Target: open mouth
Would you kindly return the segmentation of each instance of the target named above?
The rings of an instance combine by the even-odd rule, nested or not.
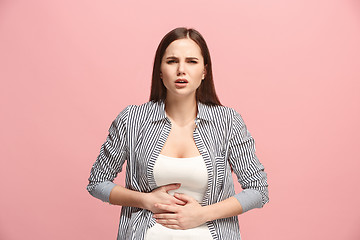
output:
[[[176,89],[177,88],[185,88],[187,86],[188,82],[186,79],[177,79],[175,82]]]
[[[177,83],[187,83],[189,82],[185,79],[178,79],[174,82]]]

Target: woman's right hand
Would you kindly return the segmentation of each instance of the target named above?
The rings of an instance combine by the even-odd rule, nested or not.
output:
[[[156,207],[155,206],[156,203],[167,204],[171,204],[184,205],[187,203],[177,198],[176,198],[167,192],[169,191],[178,189],[180,186],[180,184],[168,184],[155,189],[151,192],[146,194],[144,201],[144,208],[154,213],[164,213],[164,210],[162,210]]]

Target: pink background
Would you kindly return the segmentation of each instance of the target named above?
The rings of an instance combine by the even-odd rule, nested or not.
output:
[[[241,113],[257,144],[257,152],[268,173],[270,201],[262,210],[256,209],[239,217],[243,240],[268,239],[272,240],[335,239],[360,240],[359,144],[360,126],[360,2],[355,0],[247,1],[124,1],[64,0],[60,1],[38,0],[0,0],[0,96],[1,112],[0,137],[1,145],[0,190],[0,239],[8,240],[29,239],[116,239],[120,208],[106,204],[90,196],[85,189],[90,169],[106,136],[111,122],[126,105],[148,102],[153,59],[157,45],[165,33],[178,26],[194,27],[202,33],[207,41],[212,55],[217,92],[223,104],[234,108]],[[124,177],[122,173],[116,181],[121,183]]]

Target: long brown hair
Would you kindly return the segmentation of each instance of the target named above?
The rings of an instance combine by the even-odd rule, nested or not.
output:
[[[212,67],[210,55],[207,45],[204,39],[200,33],[194,29],[190,28],[184,28],[182,27],[174,29],[165,35],[161,41],[157,49],[154,61],[152,77],[151,89],[150,98],[149,100],[154,102],[163,101],[166,99],[166,92],[167,90],[162,81],[160,77],[160,72],[161,62],[166,49],[173,41],[180,39],[189,38],[196,42],[200,48],[202,55],[204,59],[204,63],[206,70],[205,78],[204,79],[196,91],[196,100],[204,104],[209,105],[221,105],[221,104],[216,94],[213,79],[212,71]]]

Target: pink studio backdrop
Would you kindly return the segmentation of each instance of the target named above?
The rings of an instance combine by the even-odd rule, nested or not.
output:
[[[157,45],[165,33],[178,26],[194,27],[204,35],[211,51],[217,92],[223,104],[234,108],[241,113],[257,144],[257,152],[268,173],[270,201],[262,210],[256,209],[239,217],[243,240],[301,240],[305,239],[360,240],[359,144],[360,126],[360,2],[355,0],[191,1],[95,1],[1,0],[0,5],[0,101],[1,107],[0,240],[38,239],[116,239],[120,208],[106,204],[90,196],[85,189],[90,169],[107,135],[108,127],[119,112],[128,104],[140,104],[148,100],[153,59]],[[120,174],[116,182],[123,183],[124,175]]]

